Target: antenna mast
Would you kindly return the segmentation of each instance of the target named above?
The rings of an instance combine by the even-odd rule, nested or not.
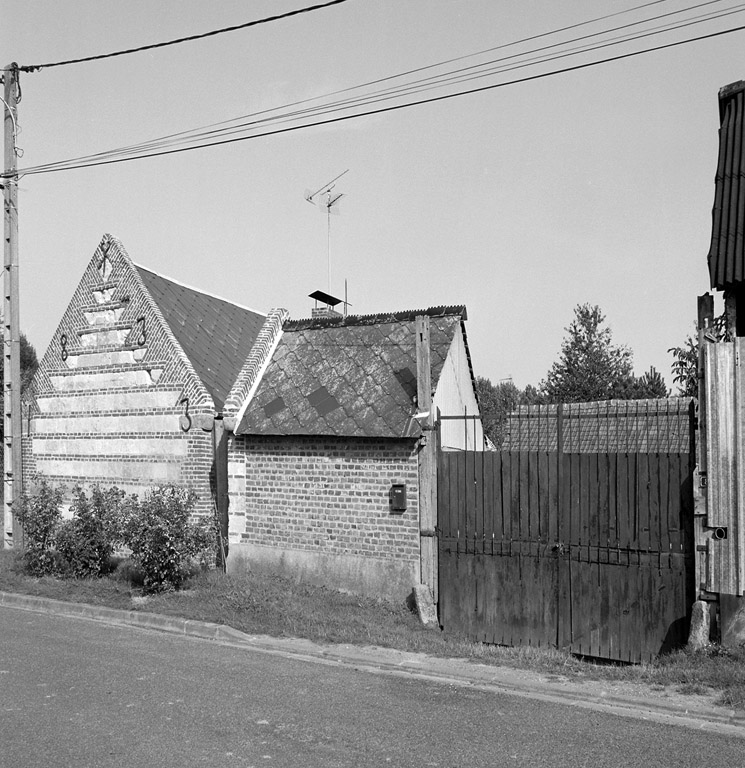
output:
[[[337,205],[345,193],[332,193],[337,181],[350,170],[346,170],[314,192],[306,191],[305,196],[306,201],[317,206],[322,213],[325,210],[327,217],[327,290],[331,291],[331,214],[338,215],[339,211]]]

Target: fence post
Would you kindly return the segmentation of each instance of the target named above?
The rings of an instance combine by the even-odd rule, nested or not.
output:
[[[436,531],[437,517],[437,443],[433,435],[434,423],[431,382],[430,327],[430,316],[416,316],[417,406],[421,414],[426,414],[420,422],[423,430],[418,453],[419,485],[420,568],[420,582],[429,589],[435,606],[438,600]]]

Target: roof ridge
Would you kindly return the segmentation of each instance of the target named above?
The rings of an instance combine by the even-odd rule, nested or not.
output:
[[[136,262],[132,261],[132,264],[138,269],[142,269],[153,274],[162,279],[180,286],[181,287],[194,292],[232,305],[236,307],[262,316],[267,317],[267,313],[251,308],[239,303],[188,284],[163,274]]]
[[[327,317],[307,318],[287,321],[284,326],[284,330],[305,330],[335,327],[346,327],[364,325],[371,325],[409,320],[414,320],[418,316],[425,315],[431,317],[460,316],[462,320],[467,320],[467,312],[465,304],[459,305],[444,305],[418,310],[406,310],[394,312],[386,312],[364,315],[352,315],[336,317]]]

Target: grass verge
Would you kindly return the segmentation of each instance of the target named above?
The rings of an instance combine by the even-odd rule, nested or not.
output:
[[[471,642],[461,637],[424,628],[408,607],[312,586],[260,573],[250,573],[240,576],[206,573],[193,577],[182,591],[155,595],[133,602],[133,597],[141,597],[141,591],[124,578],[80,579],[36,578],[25,575],[13,552],[0,551],[0,590],[118,608],[140,610],[229,625],[246,633],[305,638],[319,643],[373,645],[443,657],[454,657],[583,680],[608,680],[668,688],[687,694],[717,694],[719,705],[745,711],[745,648],[729,650],[715,646],[700,652],[679,651],[644,665],[601,664],[579,659],[558,649],[508,648]]]

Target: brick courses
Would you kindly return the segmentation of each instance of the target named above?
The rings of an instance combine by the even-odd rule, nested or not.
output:
[[[244,436],[231,439],[229,458],[229,479],[231,491],[230,526],[232,543],[248,543],[284,550],[298,550],[322,554],[375,558],[417,566],[419,558],[418,481],[416,441],[410,439],[390,440],[336,437],[278,437]],[[407,510],[402,513],[392,513],[388,494],[393,483],[407,483]]]
[[[24,441],[23,470],[26,484],[38,473],[69,488],[76,484],[117,485],[128,492],[142,493],[146,488],[165,481],[190,487],[199,497],[197,512],[212,514],[210,476],[213,460],[211,433],[200,430],[200,417],[215,415],[214,401],[172,332],[162,312],[145,287],[137,269],[118,240],[106,234],[96,249],[45,353],[36,374]],[[182,418],[188,414],[188,432],[182,428]]]

